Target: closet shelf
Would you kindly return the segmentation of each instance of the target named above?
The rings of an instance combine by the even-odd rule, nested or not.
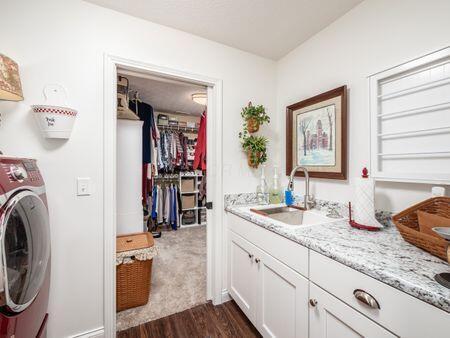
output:
[[[207,209],[205,208],[207,207],[195,207],[193,208],[183,208],[182,211],[197,210]]]
[[[158,129],[165,130],[180,131],[188,133],[198,133],[198,128],[194,127],[195,128],[187,127],[183,127],[171,125],[161,125],[159,124],[157,125]]]
[[[200,192],[197,190],[194,191],[186,192],[181,192],[182,195],[187,194],[195,194]]]
[[[167,175],[162,175],[154,176],[154,179],[157,180],[170,180],[179,179],[179,175],[177,174],[168,174],[170,175],[165,174]]]
[[[166,174],[154,176],[154,179],[165,179],[169,180],[171,179],[188,178],[203,177],[203,175],[201,174],[190,173],[184,174],[186,173],[183,173],[179,174]]]

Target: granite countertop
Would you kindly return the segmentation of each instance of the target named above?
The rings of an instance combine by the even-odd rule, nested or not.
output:
[[[450,272],[450,266],[444,261],[404,241],[397,229],[393,226],[385,227],[382,231],[370,232],[351,228],[345,220],[335,220],[329,223],[302,227],[289,226],[250,211],[250,206],[234,205],[228,205],[225,210],[250,221],[260,226],[309,248],[345,265],[363,273],[445,311],[450,313],[450,290],[437,283],[434,279],[435,273]]]

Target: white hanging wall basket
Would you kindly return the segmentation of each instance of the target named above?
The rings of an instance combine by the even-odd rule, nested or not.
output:
[[[32,105],[32,109],[36,120],[42,133],[45,138],[53,138],[66,139],[70,138],[71,133],[78,112],[74,109],[67,107],[66,92],[62,86],[58,85],[48,85],[44,88],[45,104],[39,105]]]

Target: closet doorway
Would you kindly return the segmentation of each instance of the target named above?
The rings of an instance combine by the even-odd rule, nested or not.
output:
[[[222,302],[221,275],[221,254],[222,212],[222,192],[221,81],[146,64],[133,62],[110,56],[105,57],[105,267],[105,336],[113,336],[119,331],[187,309],[210,300],[217,304]],[[148,303],[116,313],[116,263],[107,258],[116,251],[115,243],[116,235],[145,232],[152,235],[158,253],[153,259],[151,277],[151,289]],[[128,104],[126,114],[117,114],[116,107],[123,105],[116,92],[124,84],[127,91],[122,91]],[[108,169],[112,163],[116,170]]]

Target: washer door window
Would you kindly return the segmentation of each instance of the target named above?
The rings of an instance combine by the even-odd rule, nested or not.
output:
[[[40,198],[31,191],[23,191],[12,197],[8,203],[1,218],[1,223],[3,233],[2,240],[2,257],[4,280],[3,284],[6,298],[6,304],[11,311],[18,312],[24,310],[36,297],[44,280],[50,253],[50,245],[48,215],[46,207]]]

